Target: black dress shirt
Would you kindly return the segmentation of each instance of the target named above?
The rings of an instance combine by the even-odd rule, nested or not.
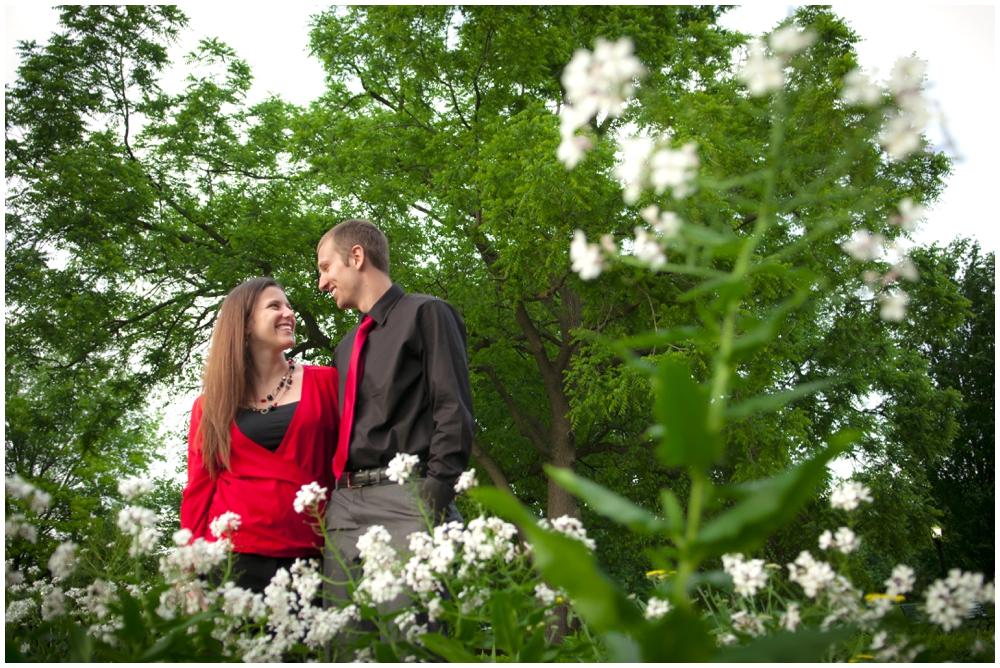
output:
[[[440,512],[455,498],[454,483],[467,467],[472,445],[473,417],[465,325],[459,313],[445,301],[431,296],[405,293],[397,283],[392,286],[366,314],[376,322],[367,337],[363,374],[357,394],[346,471],[385,467],[397,453],[416,454],[428,472],[420,494]],[[335,351],[335,363],[339,373],[339,399],[342,407],[350,359],[357,330],[357,325],[340,342]]]

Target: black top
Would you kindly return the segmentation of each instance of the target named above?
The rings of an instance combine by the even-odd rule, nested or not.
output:
[[[459,313],[445,301],[431,296],[405,293],[395,282],[366,315],[376,321],[365,343],[365,363],[356,402],[346,471],[385,467],[399,452],[418,455],[421,463],[426,464],[428,477],[422,490],[438,509],[443,509],[454,497],[454,483],[467,466],[472,447],[473,415],[465,325]],[[356,326],[341,340],[334,353],[339,376],[339,398],[342,407],[351,354],[358,327]]]
[[[235,419],[238,428],[247,438],[268,450],[274,452],[278,449],[293,418],[298,403],[297,401],[271,408],[267,413],[254,412],[248,409],[238,409]]]

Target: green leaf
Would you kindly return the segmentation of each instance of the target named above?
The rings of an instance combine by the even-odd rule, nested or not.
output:
[[[92,638],[84,627],[75,624],[70,627],[70,660],[75,663],[90,663],[93,659],[93,648],[94,642]]]
[[[380,663],[397,663],[399,660],[392,648],[388,644],[378,641],[374,643],[374,652],[376,660]]]
[[[598,568],[594,555],[580,542],[559,534],[546,531],[537,525],[537,518],[520,504],[509,492],[493,487],[473,489],[469,494],[499,516],[515,523],[525,532],[533,547],[532,553],[535,566],[547,581],[557,587],[564,589],[573,601],[573,607],[595,632],[602,633],[609,630],[627,631],[642,627],[646,623],[636,607],[609,577]]]
[[[741,325],[745,330],[744,334],[735,338],[729,359],[729,363],[737,363],[750,358],[753,354],[766,345],[776,337],[780,328],[789,314],[803,303],[808,293],[805,289],[799,289],[791,297],[780,303],[770,311],[763,320],[748,317],[743,319]]]
[[[666,615],[652,624],[645,632],[639,640],[643,655],[643,662],[702,662],[710,660],[716,651],[716,643],[708,631],[706,624],[695,613],[679,608],[674,608]]]
[[[433,653],[451,663],[476,663],[480,662],[475,656],[467,652],[463,644],[455,640],[445,637],[438,633],[428,633],[419,637],[424,646]]]
[[[608,651],[611,662],[616,663],[638,663],[642,661],[642,650],[638,642],[634,639],[620,632],[611,631],[602,635],[601,638]]]
[[[676,496],[670,489],[665,488],[660,492],[661,500],[661,505],[668,522],[671,527],[679,528],[683,526],[683,512],[680,503]]]
[[[758,413],[770,411],[792,402],[798,399],[823,390],[834,384],[829,380],[820,380],[803,384],[782,392],[752,397],[736,405],[727,407],[724,414],[728,418],[742,418]]]
[[[661,363],[657,382],[656,417],[658,422],[664,426],[665,432],[656,453],[667,466],[676,467],[690,466],[702,471],[706,470],[722,453],[724,445],[721,435],[709,431],[707,426],[710,399],[708,390],[695,382],[686,366],[667,356]]]
[[[141,608],[138,603],[128,592],[124,591],[121,596],[122,613],[124,625],[119,637],[127,645],[131,646],[134,651],[140,649],[147,635]]]
[[[718,654],[712,661],[728,663],[763,662],[780,662],[813,663],[824,660],[831,646],[849,638],[857,631],[852,625],[825,632],[814,629],[803,629],[793,633],[784,631],[770,634],[764,637],[756,639],[747,645],[727,650]]]
[[[517,662],[524,663],[536,663],[540,661],[546,649],[545,630],[544,626],[535,629],[529,641],[515,658]]]
[[[687,547],[689,558],[698,560],[731,552],[749,552],[760,546],[769,535],[790,520],[813,494],[816,487],[827,475],[827,463],[841,453],[852,442],[860,437],[860,432],[853,430],[843,430],[830,438],[828,447],[811,459],[770,478],[755,483],[755,491],[730,509],[725,511],[702,528],[694,542]]]
[[[511,597],[509,593],[501,590],[494,593],[492,600],[492,625],[496,645],[512,657],[516,655],[520,648],[522,640],[522,635],[517,625],[515,607],[511,602]]]
[[[671,528],[669,523],[623,497],[592,481],[577,475],[569,470],[546,465],[544,469],[549,476],[565,489],[586,503],[591,509],[612,520],[628,527],[633,531],[639,533],[657,533]]]

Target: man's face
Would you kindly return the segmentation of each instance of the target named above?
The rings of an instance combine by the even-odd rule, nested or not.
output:
[[[336,249],[332,240],[328,240],[318,248],[317,261],[320,275],[319,280],[319,290],[330,293],[335,299],[337,305],[339,309],[356,308],[359,288],[361,282],[359,272],[353,261],[349,258],[349,266],[344,264],[342,253]]]

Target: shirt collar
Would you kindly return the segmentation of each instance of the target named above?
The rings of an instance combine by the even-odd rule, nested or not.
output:
[[[366,315],[376,321],[377,325],[382,326],[391,311],[400,298],[406,293],[397,283],[393,283],[391,287],[382,295],[367,314],[362,314],[362,319]]]

